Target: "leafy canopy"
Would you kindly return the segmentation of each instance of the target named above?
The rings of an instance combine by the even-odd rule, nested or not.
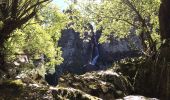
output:
[[[159,42],[160,40],[159,36],[157,31],[159,26],[158,23],[158,13],[160,2],[160,0],[111,0],[99,0],[101,1],[97,0],[99,2],[88,0],[86,0],[86,2],[81,1],[81,2],[76,1],[78,2],[72,4],[72,9],[73,7],[76,11],[74,15],[77,16],[73,20],[74,24],[74,28],[79,31],[83,29],[84,25],[85,24],[91,22],[95,23],[96,29],[98,29],[103,26],[103,36],[102,36],[104,40],[101,40],[104,42],[107,36],[111,34],[112,34],[116,37],[122,38],[127,36],[128,35],[131,28],[135,28],[135,33],[139,35],[143,32],[146,33],[147,38],[152,38],[154,42],[155,41]],[[76,20],[79,19],[78,21]]]
[[[61,56],[62,51],[61,53],[60,47],[58,47],[57,42],[59,39],[61,35],[61,28],[62,30],[65,26],[67,22],[67,17],[63,14],[59,12],[58,8],[54,5],[51,4],[46,7],[42,9],[41,10],[37,15],[36,17],[32,19],[27,23],[20,29],[17,29],[8,40],[5,45],[7,49],[9,56],[8,55],[8,60],[13,60],[16,58],[16,54],[25,54],[29,56],[31,57],[29,58],[35,59],[39,58],[41,54],[42,54],[46,55],[49,60],[50,58],[50,62],[46,64],[54,65],[59,64],[63,61],[63,60]]]

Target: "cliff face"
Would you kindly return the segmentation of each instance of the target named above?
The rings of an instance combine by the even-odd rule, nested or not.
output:
[[[104,43],[100,45],[100,57],[102,61],[103,62],[107,64],[114,63],[112,62],[117,61],[124,58],[129,57],[134,57],[140,55],[140,51],[142,51],[142,47],[141,42],[139,38],[139,37],[134,34],[130,34],[127,38],[121,39],[119,40],[112,36],[111,36],[109,40]]]
[[[64,59],[62,66],[66,67],[80,67],[84,65],[88,64],[91,58],[91,54],[92,50],[90,42],[84,40],[79,37],[79,33],[74,31],[73,29],[67,29],[62,31],[62,35],[61,38],[58,43],[61,48],[62,46],[62,52],[63,52],[62,56]],[[141,42],[140,44],[140,39],[135,35],[131,34],[125,39],[116,40],[114,37],[110,37],[110,40],[105,43],[101,44],[99,44],[99,52],[100,56],[98,60],[98,64],[103,65],[107,64],[112,63],[117,60],[119,60],[126,57],[129,57],[138,55],[138,51],[142,49]],[[136,48],[136,50],[132,50],[132,47]]]
[[[82,39],[80,39],[79,34],[80,33],[73,31],[75,30],[69,29],[65,30],[64,31],[63,29],[61,38],[58,43],[61,48],[62,46],[62,56],[64,59],[64,61],[62,65],[67,66],[84,66],[82,65],[87,64],[90,59],[90,50],[91,52],[90,44],[88,43],[84,43]]]

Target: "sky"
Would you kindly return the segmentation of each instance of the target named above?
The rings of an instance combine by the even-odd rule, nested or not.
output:
[[[52,2],[58,6],[61,10],[62,11],[68,7],[68,2],[66,3],[65,1],[67,0],[53,0]],[[85,2],[83,3],[88,2],[91,0],[77,0],[77,2],[81,3]],[[100,0],[95,0],[96,3],[100,3],[102,1]]]
[[[63,10],[67,8],[68,6],[68,4],[63,0],[53,0],[52,2],[58,6],[59,6],[60,9]]]

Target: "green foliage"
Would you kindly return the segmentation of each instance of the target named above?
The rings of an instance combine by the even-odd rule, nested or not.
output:
[[[10,0],[2,0],[0,3],[1,7],[0,8],[1,9],[0,12],[0,21],[6,22],[4,21],[9,20],[14,20],[14,19],[16,20],[17,18],[17,21],[21,21],[22,19],[22,21],[26,19],[26,17],[30,17],[29,19],[33,17],[34,16],[29,16],[32,14],[38,12],[38,10],[39,10],[43,7],[50,2],[52,1],[50,0],[14,0],[16,1]]]
[[[41,10],[34,19],[32,19],[21,28],[23,29],[17,29],[8,40],[5,45],[7,50],[8,57],[8,61],[14,61],[12,60],[16,59],[16,55],[24,54],[29,56],[30,59],[39,59],[41,54],[45,54],[49,60],[51,61],[45,64],[49,67],[50,66],[58,65],[62,63],[63,59],[61,56],[62,53],[60,49],[61,49],[58,45],[57,43],[61,35],[61,34],[60,30],[64,28],[67,21],[67,17],[63,14],[59,12],[55,5],[54,5],[51,4],[46,7],[42,9]]]
[[[135,27],[136,29],[136,34],[140,35],[142,31],[143,31],[148,34],[152,34],[151,35],[154,41],[159,42],[160,40],[160,36],[159,36],[157,31],[155,30],[159,29],[158,17],[158,13],[160,1],[158,0],[139,0],[141,1],[135,0],[103,0],[99,2],[94,1],[89,0],[82,2],[78,2],[71,7],[74,7],[77,11],[78,12],[73,14],[78,17],[78,22],[77,19],[73,20],[74,24],[74,28],[79,31],[79,30],[83,30],[83,25],[86,23],[90,22],[94,22],[96,27],[96,29],[98,29],[103,26],[103,33],[104,33],[101,39],[101,42],[104,42],[109,34],[113,34],[116,37],[122,38],[127,36],[129,32],[131,27]],[[146,26],[144,29],[143,25],[143,21],[145,21]],[[145,32],[148,31],[149,33]]]

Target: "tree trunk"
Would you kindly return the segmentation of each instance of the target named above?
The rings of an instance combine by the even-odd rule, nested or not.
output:
[[[160,28],[161,38],[164,39],[169,39],[170,37],[170,0],[162,0],[162,2],[160,6],[159,13],[159,20]]]
[[[3,27],[0,31],[0,44],[2,48],[4,44],[4,43],[8,38],[10,34],[11,34],[13,30],[15,30],[17,26],[13,23],[16,23],[11,21],[6,21],[5,23],[4,21],[4,26]]]
[[[169,53],[170,47],[170,0],[162,0],[159,11],[159,15],[160,33],[162,41],[165,41],[161,46],[160,50],[159,50],[157,55],[153,58],[148,58],[143,65],[141,65],[142,67],[139,72],[139,74],[137,77],[135,91],[139,93],[147,96],[156,97],[160,99],[161,100],[170,100],[170,51]]]
[[[5,70],[5,68],[4,64],[6,63],[5,60],[5,48],[4,44],[5,42],[9,37],[12,32],[12,31],[16,29],[16,25],[14,23],[16,22],[9,21],[4,23],[4,27],[0,30],[0,68],[1,70]]]
[[[170,0],[162,0],[162,2],[160,6],[159,13],[160,32],[161,38],[162,40],[166,40],[164,41],[166,42],[161,45],[160,54],[159,58],[158,59],[160,64],[160,60],[162,63],[162,65],[159,64],[158,69],[160,73],[159,74],[160,80],[159,78],[160,84],[158,84],[159,89],[158,89],[159,91],[158,92],[160,96],[160,99],[165,100],[170,100],[170,75],[169,77],[170,73],[170,64],[169,66],[170,60],[170,52],[169,54],[170,46]]]
[[[150,63],[152,62],[153,63],[149,66],[145,65],[149,68],[146,69],[149,69],[148,75],[144,75],[148,78],[145,79],[145,83],[149,86],[150,86],[150,93],[152,93],[152,96],[156,96],[162,100],[170,100],[170,63],[170,52],[169,54],[170,46],[170,0],[162,0],[159,11],[159,15],[160,33],[162,41],[165,41],[161,46],[158,56],[153,59],[149,59],[151,60],[146,63],[150,62]],[[149,81],[151,82],[146,82]]]

